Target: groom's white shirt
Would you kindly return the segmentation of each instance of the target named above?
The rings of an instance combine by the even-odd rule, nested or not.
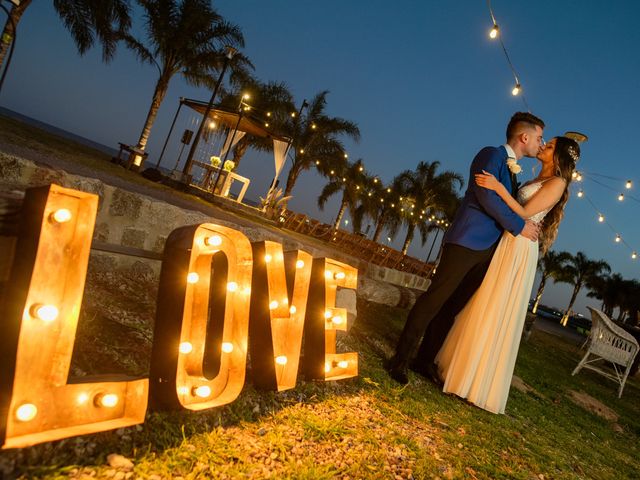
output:
[[[513,149],[509,144],[505,144],[504,147],[506,150],[508,157],[508,159],[511,159],[516,160],[516,155]]]

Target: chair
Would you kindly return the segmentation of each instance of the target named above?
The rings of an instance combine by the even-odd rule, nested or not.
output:
[[[576,375],[582,368],[589,369],[619,383],[618,398],[620,398],[626,381],[634,360],[640,348],[634,337],[616,325],[602,312],[596,309],[588,307],[591,313],[592,325],[589,338],[590,342],[585,355],[571,374]],[[613,367],[613,373],[593,364],[601,359],[610,362]]]

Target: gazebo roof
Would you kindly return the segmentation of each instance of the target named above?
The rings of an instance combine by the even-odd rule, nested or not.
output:
[[[209,119],[220,123],[232,129],[237,127],[238,130],[255,136],[271,138],[286,142],[291,139],[277,134],[267,128],[257,120],[246,114],[241,115],[237,112],[222,109],[218,107],[210,110],[208,117]],[[204,115],[208,103],[192,99],[182,98],[181,103]],[[238,117],[241,117],[239,124]]]

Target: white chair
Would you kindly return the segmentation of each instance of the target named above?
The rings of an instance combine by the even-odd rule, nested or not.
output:
[[[631,367],[640,347],[634,337],[616,325],[602,312],[596,309],[588,307],[591,313],[592,325],[589,338],[590,342],[586,353],[571,375],[575,375],[583,368],[592,370],[619,383],[618,396],[620,398]],[[614,370],[608,369],[606,370],[593,364],[601,360],[607,361],[612,364]]]

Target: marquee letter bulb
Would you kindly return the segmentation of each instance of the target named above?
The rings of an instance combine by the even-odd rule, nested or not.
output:
[[[220,246],[222,242],[222,238],[217,235],[213,235],[215,236],[207,237],[205,240],[205,244],[209,246]]]
[[[25,422],[30,421],[37,415],[37,408],[35,405],[27,403],[28,404],[23,404],[17,408],[16,413],[16,418],[21,421]]]
[[[59,314],[58,308],[53,305],[48,305],[36,304],[32,307],[31,311],[31,315],[47,323],[56,320]]]
[[[193,348],[192,344],[189,342],[181,342],[179,348],[180,353],[187,354],[191,352],[192,352]]]
[[[195,395],[201,398],[205,398],[210,396],[211,394],[211,388],[205,384],[194,389],[194,391]]]
[[[118,403],[119,400],[117,395],[115,394],[106,394],[102,395],[99,395],[97,399],[99,406],[105,407],[107,408],[111,408],[115,407]]]
[[[238,284],[235,282],[229,282],[227,285],[227,290],[230,292],[234,292],[238,290]]]
[[[187,282],[190,284],[194,284],[198,282],[199,281],[199,277],[198,273],[194,272],[190,272],[187,276]]]
[[[280,365],[286,365],[287,361],[287,357],[283,355],[282,355],[275,358],[276,363]]]
[[[304,261],[300,260],[299,259],[296,263],[296,268],[298,268],[299,269],[304,267]]]
[[[69,221],[72,217],[71,211],[65,208],[62,208],[57,210],[52,214],[52,218],[55,222],[60,223],[64,223]]]
[[[233,350],[233,344],[230,342],[223,342],[221,346],[221,348],[222,352],[227,353],[231,353]]]

